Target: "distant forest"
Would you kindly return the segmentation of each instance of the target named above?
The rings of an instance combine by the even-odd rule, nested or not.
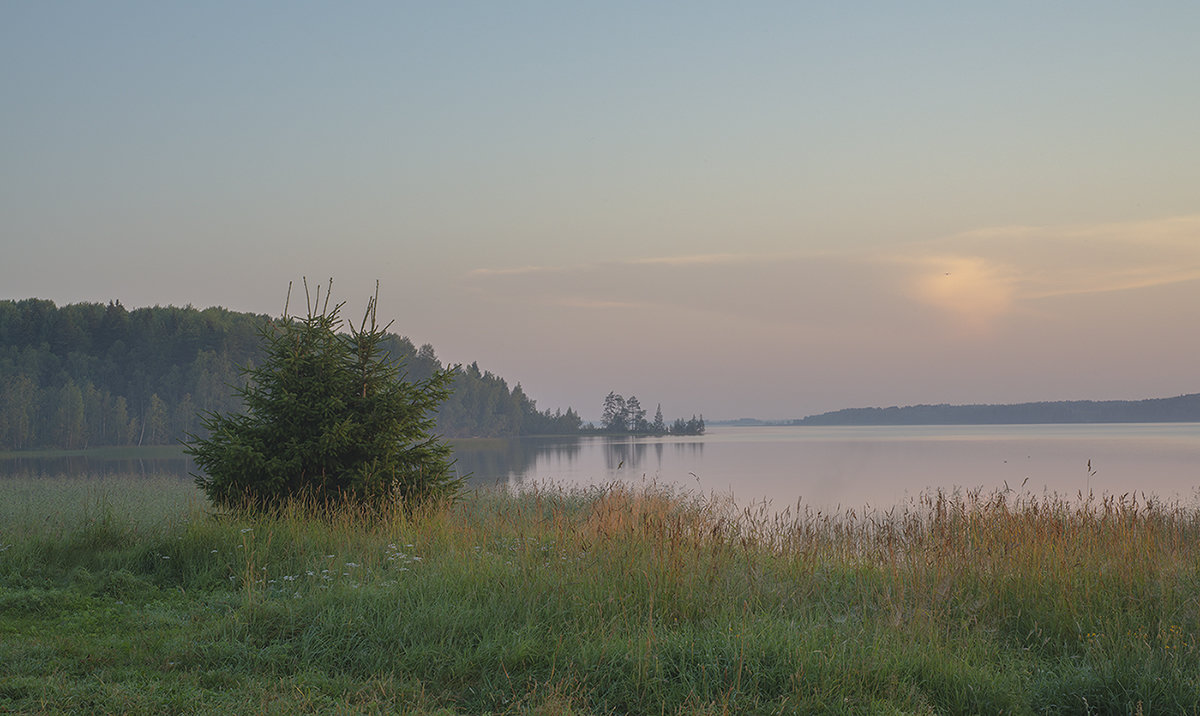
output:
[[[1169,398],[1128,401],[1068,401],[989,405],[921,405],[900,407],[843,409],[791,421],[796,425],[923,425],[990,424],[1188,422],[1200,422],[1200,394],[1190,394]]]
[[[259,331],[270,317],[215,308],[169,307],[127,309],[118,302],[73,304],[59,307],[47,299],[0,300],[0,450],[170,444],[202,429],[198,415],[207,411],[240,412],[242,407],[232,388],[242,381],[242,369],[259,360]],[[457,371],[452,394],[436,415],[438,431],[447,437],[569,434],[579,432],[582,421],[574,411],[540,411],[518,384],[510,388],[505,380],[472,364]],[[431,345],[416,348],[408,338],[391,334],[386,348],[412,380],[425,379],[441,366]]]

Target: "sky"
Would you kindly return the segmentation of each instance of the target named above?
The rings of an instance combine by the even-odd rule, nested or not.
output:
[[[845,407],[1163,397],[1200,391],[1200,91],[1200,4],[1192,2],[600,2],[12,2],[0,3],[0,298],[226,308],[279,315],[291,281],[327,282],[352,317],[379,285],[380,313],[417,344],[431,343],[444,363],[477,363],[521,386],[543,408],[573,408],[593,420],[610,390],[675,416],[793,418]]]

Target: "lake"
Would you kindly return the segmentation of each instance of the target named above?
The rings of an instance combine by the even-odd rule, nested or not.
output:
[[[775,427],[712,427],[701,437],[625,438],[601,437],[523,439],[480,442],[477,450],[468,442],[457,444],[460,469],[474,473],[474,483],[596,485],[617,481],[673,483],[701,493],[731,494],[744,504],[767,500],[778,510],[797,503],[823,509],[871,506],[886,509],[930,489],[981,488],[986,492],[1009,487],[1035,494],[1054,492],[1065,496],[1140,493],[1195,502],[1200,481],[1200,424],[1090,424],[953,426]]]
[[[1106,424],[967,426],[777,427],[711,427],[705,436],[646,438],[580,437],[453,440],[459,473],[471,473],[471,485],[503,485],[515,488],[551,483],[572,486],[600,485],[615,482],[674,484],[701,494],[732,494],[741,504],[768,501],[777,509],[797,504],[823,509],[873,507],[886,509],[930,489],[981,488],[986,492],[1009,487],[1031,493],[1054,492],[1065,496],[1140,493],[1195,503],[1200,492],[1200,423]],[[128,451],[47,458],[28,457],[0,459],[0,474],[92,475],[127,474],[173,474],[185,480],[196,467],[180,454],[159,448],[131,457]]]

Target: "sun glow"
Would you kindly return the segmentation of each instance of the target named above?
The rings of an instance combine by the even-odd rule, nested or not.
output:
[[[1011,311],[1014,303],[1014,281],[1009,272],[978,257],[940,257],[923,263],[923,270],[914,278],[914,294],[919,300],[940,310],[952,318],[958,326],[972,332],[988,331],[998,319]]]

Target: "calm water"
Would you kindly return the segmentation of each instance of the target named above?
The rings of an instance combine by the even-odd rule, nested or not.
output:
[[[194,462],[182,453],[182,448],[156,446],[147,448],[112,450],[101,449],[75,454],[48,457],[44,456],[13,456],[0,457],[0,478],[16,476],[61,476],[102,478],[113,476],[135,476],[139,477],[172,476],[182,479],[192,479],[189,473],[197,471]]]
[[[818,508],[874,506],[885,509],[932,488],[1003,489],[1006,485],[1034,493],[1117,495],[1135,491],[1194,503],[1200,483],[1200,423],[1071,425],[847,427],[713,427],[703,437],[542,439],[511,440],[477,451],[462,443],[458,451],[460,469],[474,473],[475,483],[596,485],[617,481],[655,481],[680,485],[705,493],[732,493],[741,503],[769,500],[777,509],[800,502]]]
[[[1070,496],[1088,492],[1119,495],[1134,491],[1195,503],[1200,492],[1200,424],[1167,424],[851,427],[713,427],[703,437],[627,438],[536,438],[455,441],[458,471],[472,474],[472,485],[502,484],[516,487],[546,483],[580,486],[647,481],[678,485],[697,492],[730,494],[744,504],[768,499],[778,509],[800,502],[821,509],[870,506],[886,509],[931,488],[1002,489],[1006,485],[1036,494],[1048,491]],[[185,480],[196,467],[181,455],[176,458],[106,460],[94,457],[0,459],[0,474],[88,475],[171,474]]]

